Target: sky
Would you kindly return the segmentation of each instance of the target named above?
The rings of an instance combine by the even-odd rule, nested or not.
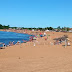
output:
[[[50,26],[55,28],[59,26],[64,27],[64,26],[67,27],[71,27],[72,29],[72,0],[0,0],[0,24],[5,25],[10,25],[12,27],[16,27],[14,26],[19,27],[50,27]]]

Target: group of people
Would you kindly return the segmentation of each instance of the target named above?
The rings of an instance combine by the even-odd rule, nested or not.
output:
[[[10,46],[17,45],[21,44],[21,41],[16,41],[18,42],[12,41],[11,43],[11,40],[8,44],[8,45],[4,43],[1,44],[3,45],[2,48],[4,48]],[[31,41],[36,40],[36,37],[32,35],[32,36],[29,37],[29,41]],[[25,43],[28,42],[27,40],[21,40]]]
[[[6,47],[15,45],[15,43],[14,42],[16,41],[11,41],[13,42],[10,41],[8,45],[4,43],[2,43],[3,46],[2,47],[5,48]],[[17,44],[17,45],[21,43],[21,41],[17,41],[16,45]],[[1,48],[1,47],[0,47],[0,48]]]
[[[58,45],[62,43],[64,41],[61,39],[57,40],[54,42],[54,45]]]

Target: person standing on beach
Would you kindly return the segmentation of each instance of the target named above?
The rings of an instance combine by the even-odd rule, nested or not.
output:
[[[14,41],[13,40],[12,45],[14,45]]]
[[[3,48],[7,47],[6,46],[4,42],[3,44]]]

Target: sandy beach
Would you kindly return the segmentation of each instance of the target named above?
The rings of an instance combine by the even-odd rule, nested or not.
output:
[[[72,0],[0,0],[0,72],[72,72]]]
[[[69,37],[70,41],[72,41],[72,33],[68,33],[56,32],[47,32],[47,34],[51,35],[48,38],[48,40],[46,40],[43,38],[36,38],[38,39],[34,42],[31,42],[23,43],[20,45],[16,45],[8,47],[7,47],[4,49],[0,49],[0,72],[72,72],[72,43],[70,42],[70,44],[71,46],[67,46],[66,48],[64,47],[65,43],[64,43],[57,45],[51,45],[50,42],[54,42],[53,38],[54,40],[54,38],[62,36],[66,34]],[[35,47],[34,45],[35,42]]]

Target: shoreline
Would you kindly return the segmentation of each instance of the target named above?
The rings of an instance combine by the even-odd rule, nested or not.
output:
[[[7,31],[3,30],[0,30],[1,31],[8,32],[12,32],[17,33],[30,35],[29,38],[31,36],[35,37],[35,35],[33,35],[26,33],[19,32],[13,31],[9,31],[5,30]],[[25,42],[19,42],[19,44],[18,43],[19,39],[16,43],[11,45],[11,46],[22,44],[20,43],[25,43],[30,42],[30,40],[26,41],[28,40],[22,40]],[[0,49],[3,48],[9,47],[7,44],[7,47],[6,44],[2,42],[0,43],[4,44],[2,47],[0,47]],[[5,45],[5,47],[3,47],[4,45]],[[15,41],[14,40],[14,42],[15,42]]]
[[[0,31],[4,31],[8,32],[6,31],[11,32],[19,33],[23,34],[34,35],[35,38],[35,34],[36,35],[40,34],[40,32],[42,32],[43,35],[44,34],[44,30],[43,32],[41,31],[30,31],[29,30],[25,32],[27,33],[23,33],[26,31],[22,30],[18,30],[12,29],[11,30],[7,31],[9,30],[0,30]],[[46,36],[43,37],[40,38],[47,39],[48,38],[49,39],[49,36],[48,37],[47,36],[50,33],[54,35],[56,33],[60,34],[58,33],[64,34],[68,34],[66,33],[60,32],[46,32],[46,33],[47,35]],[[50,34],[50,36],[50,40],[52,41],[49,41],[51,45],[52,44],[54,43],[53,39],[57,37],[61,37],[59,36],[52,36],[52,38]],[[39,38],[41,37],[37,37],[37,38],[39,42]],[[26,41],[29,42],[34,42],[32,41]],[[24,43],[26,43],[25,41]],[[61,36],[62,36],[62,35],[61,34]]]

